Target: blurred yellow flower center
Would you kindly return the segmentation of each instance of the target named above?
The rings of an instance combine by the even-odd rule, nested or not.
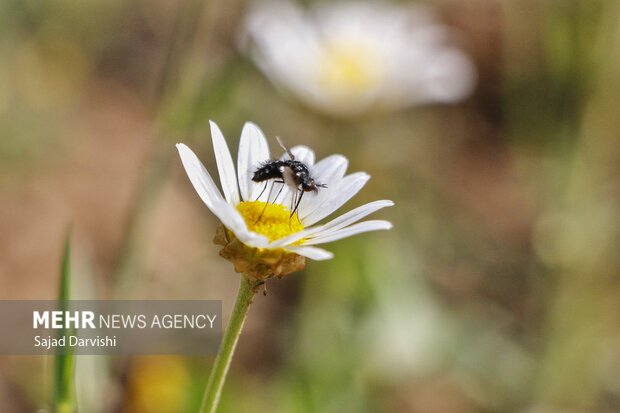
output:
[[[321,78],[325,85],[336,90],[343,89],[351,91],[363,92],[378,82],[380,76],[373,51],[362,45],[355,45],[344,43],[330,44],[326,49],[324,60],[321,69]]]
[[[260,201],[252,201],[248,202],[242,202],[237,205],[237,209],[241,214],[249,229],[249,230],[266,236],[270,241],[274,241],[305,229],[299,220],[296,212],[292,217],[290,211],[286,206],[280,204],[268,203]]]

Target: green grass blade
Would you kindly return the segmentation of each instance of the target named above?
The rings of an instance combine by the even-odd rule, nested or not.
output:
[[[74,376],[75,358],[73,352],[67,349],[66,352],[60,351],[54,356],[54,404],[56,413],[71,413],[75,412],[75,390]],[[58,300],[59,304],[59,310],[63,311],[67,310],[68,302],[71,293],[70,289],[71,279],[71,244],[69,231],[67,234],[64,244],[60,269],[60,276]],[[59,337],[65,336],[71,333],[65,329],[59,330]]]

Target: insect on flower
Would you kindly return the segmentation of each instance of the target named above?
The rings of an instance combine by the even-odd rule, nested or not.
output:
[[[391,229],[393,224],[384,220],[361,220],[367,216],[383,208],[395,205],[390,200],[379,200],[362,205],[329,220],[322,222],[355,196],[371,177],[363,172],[346,173],[348,161],[343,155],[333,154],[315,162],[315,155],[311,148],[300,145],[285,151],[285,155],[276,160],[269,160],[269,146],[260,128],[251,122],[245,124],[241,134],[236,168],[224,137],[218,126],[211,121],[211,137],[222,189],[220,190],[207,170],[194,153],[184,144],[176,144],[181,160],[191,182],[201,199],[221,223],[216,232],[214,243],[223,246],[219,254],[232,262],[236,271],[256,280],[263,281],[272,277],[281,277],[304,268],[306,259],[325,260],[333,258],[332,253],[316,246],[370,231]],[[273,187],[280,181],[281,198],[265,200],[266,185]],[[292,197],[294,201],[295,217],[291,217],[291,210],[285,205]],[[306,192],[315,192],[312,197],[304,196],[303,203],[298,199]]]
[[[285,185],[289,186],[294,192],[291,204],[291,217],[296,213],[301,202],[304,193],[312,191],[318,193],[318,188],[327,188],[327,185],[316,181],[312,176],[307,165],[300,161],[296,160],[294,155],[283,143],[278,136],[277,140],[290,159],[267,161],[255,171],[251,181],[258,182],[265,182],[265,186],[259,195],[257,199],[263,194],[267,187],[269,179],[274,179],[274,183],[279,183],[281,186],[274,200],[277,199]],[[272,185],[265,207],[269,202],[271,195]]]

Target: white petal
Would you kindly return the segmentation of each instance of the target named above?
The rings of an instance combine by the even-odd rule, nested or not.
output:
[[[241,234],[249,232],[245,223],[239,212],[232,206],[223,200],[221,200],[214,203],[213,207],[213,212],[218,218],[222,223],[223,225],[236,234],[241,233]]]
[[[356,222],[370,214],[380,209],[394,205],[393,201],[385,200],[380,200],[369,203],[354,209],[336,218],[324,225],[308,228],[275,241],[268,245],[270,249],[292,244],[303,238],[313,238],[322,237]]]
[[[325,197],[321,202],[316,202],[304,212],[300,218],[305,226],[311,225],[319,221],[332,213],[339,208],[355,195],[366,183],[369,180],[370,176],[362,172],[358,172],[345,177],[334,187],[329,187],[323,190]]]
[[[475,84],[476,77],[473,65],[467,55],[459,51],[448,49],[444,51],[439,50],[435,51],[433,61],[429,63],[426,69],[424,83],[422,87],[427,94],[426,99],[432,101],[443,103],[455,102],[461,100],[470,94]]]
[[[321,181],[323,183],[329,184],[330,181],[337,179],[341,179],[344,175],[348,166],[348,161],[346,157],[338,154],[335,154],[322,159],[311,168],[314,178]]]
[[[176,146],[188,176],[194,187],[203,201],[211,211],[222,223],[225,226],[232,231],[239,240],[248,245],[259,248],[265,248],[269,243],[268,239],[262,235],[250,232],[239,212],[222,197],[209,174],[192,151],[185,144],[177,144]]]
[[[379,230],[384,230],[391,229],[392,225],[390,222],[381,220],[372,220],[355,224],[339,230],[331,232],[324,236],[315,238],[304,243],[304,245],[313,245],[330,242],[365,232]]]
[[[322,202],[329,197],[329,188],[337,185],[343,177],[348,166],[348,160],[344,156],[336,154],[323,159],[310,168],[312,176],[319,183],[327,185],[328,189],[319,189],[318,194],[311,194],[300,204],[299,211],[299,216],[306,216],[310,211],[314,209],[314,205]]]
[[[261,163],[269,160],[269,150],[267,142],[261,130],[253,123],[247,122],[242,130],[238,155],[238,177],[241,194],[241,198],[246,201],[254,201],[258,196],[264,185],[258,185],[251,180],[254,173]]]
[[[287,248],[287,250],[306,257],[317,261],[331,259],[334,255],[330,252],[319,248],[302,246],[303,247],[291,247]]]
[[[290,1],[259,1],[250,3],[246,21],[246,28],[254,46],[250,51],[254,59],[263,72],[276,85],[292,91],[296,95],[312,100],[312,94],[317,94],[314,79],[322,62],[319,58],[322,47],[315,26],[306,16],[304,11],[297,5]]]
[[[178,143],[176,146],[179,152],[180,157],[186,172],[193,186],[205,204],[213,211],[213,206],[215,202],[223,199],[213,180],[204,166],[193,152],[184,144]]]
[[[303,145],[299,145],[292,148],[291,147],[291,151],[295,157],[295,160],[299,161],[303,163],[308,166],[314,165],[315,157],[314,151],[308,147]]]
[[[311,235],[316,234],[318,228],[309,228],[304,230],[294,233],[286,237],[277,240],[268,245],[268,248],[277,248],[293,244],[303,238],[306,238]]]
[[[214,122],[210,121],[212,141],[222,188],[225,198],[230,204],[234,205],[238,204],[240,200],[237,179],[234,165],[227,145],[223,135],[220,129]]]
[[[314,227],[314,231],[310,232],[310,234],[306,234],[306,236],[322,237],[347,226],[351,225],[370,214],[380,209],[394,205],[393,201],[385,200],[379,200],[363,205],[348,212],[319,227]]]
[[[266,247],[269,243],[268,239],[265,236],[249,231],[240,213],[236,209],[236,208],[226,202],[223,199],[216,202],[213,206],[212,212],[216,215],[223,225],[233,232],[238,239],[245,244],[251,246],[251,247],[262,248]]]

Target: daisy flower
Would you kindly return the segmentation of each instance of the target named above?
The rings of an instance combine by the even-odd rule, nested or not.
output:
[[[323,224],[318,223],[333,213],[360,191],[370,177],[366,173],[360,172],[345,175],[348,163],[343,155],[331,155],[315,163],[315,154],[309,147],[297,146],[289,149],[295,159],[307,166],[310,176],[326,186],[305,194],[295,210],[296,199],[302,194],[296,186],[277,182],[273,179],[262,182],[252,181],[255,171],[271,160],[267,141],[260,129],[253,123],[246,123],[241,134],[236,169],[223,134],[215,123],[210,121],[212,140],[222,191],[218,189],[213,179],[196,155],[182,142],[176,145],[188,177],[201,199],[222,224],[216,233],[215,242],[223,246],[220,255],[232,261],[236,271],[255,279],[262,280],[275,276],[282,276],[305,267],[305,258],[324,260],[332,258],[334,254],[315,246],[369,231],[389,229],[393,226],[385,220],[357,221],[382,208],[393,205],[392,201],[382,200],[362,205]],[[279,160],[289,159],[289,155],[285,153]]]
[[[416,104],[456,102],[464,98],[472,91],[475,78],[473,65],[469,57],[455,46],[452,31],[438,23],[431,9],[421,6],[407,6],[379,1],[354,1],[320,2],[307,12],[288,0],[266,0],[253,3],[246,18],[242,45],[264,73],[276,86],[314,108],[334,115],[347,116],[358,115],[370,110],[392,110]]]

